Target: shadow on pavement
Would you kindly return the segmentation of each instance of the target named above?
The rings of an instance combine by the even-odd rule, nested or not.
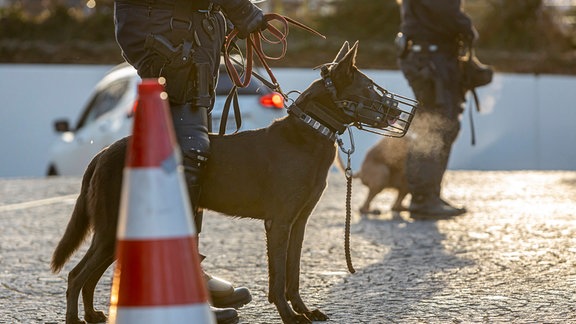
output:
[[[413,220],[403,213],[386,213],[376,218],[363,218],[352,226],[352,242],[359,237],[366,241],[356,244],[352,243],[352,262],[355,263],[356,273],[348,276],[343,282],[332,287],[328,300],[342,303],[344,307],[354,309],[354,318],[362,323],[387,322],[414,320],[414,312],[430,300],[445,297],[444,290],[449,284],[442,279],[441,273],[475,265],[472,261],[447,252],[443,244],[446,236],[439,231],[436,220]],[[364,261],[366,256],[381,250],[381,258],[375,258],[373,263],[366,265],[359,265]],[[365,251],[360,245],[369,244],[371,251]],[[324,307],[332,308],[336,306],[332,304]]]

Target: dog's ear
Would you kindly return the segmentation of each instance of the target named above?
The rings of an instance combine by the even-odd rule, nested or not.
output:
[[[350,49],[350,47],[348,41],[345,41],[343,45],[336,56],[333,61],[333,63],[337,63],[347,54]]]
[[[351,80],[356,69],[355,62],[357,53],[358,45],[357,41],[344,56],[344,57],[339,60],[336,65],[332,67],[333,77],[338,84],[338,80],[339,81],[343,83],[348,83],[344,80]]]

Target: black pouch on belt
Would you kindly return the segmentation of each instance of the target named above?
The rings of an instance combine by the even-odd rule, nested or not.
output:
[[[482,86],[484,86],[492,82],[493,75],[493,71],[492,67],[481,63],[476,56],[472,48],[471,50],[470,48],[468,56],[461,60],[462,82],[463,87],[466,91]]]
[[[176,46],[165,37],[161,35],[149,34],[146,40],[145,47],[155,52],[160,56],[165,59],[165,64],[162,69],[161,76],[165,77],[167,81],[165,85],[166,92],[168,93],[170,102],[178,104],[182,104],[188,101],[190,96],[188,92],[189,87],[188,83],[193,72],[193,61],[192,57],[193,51],[191,42],[185,41]]]

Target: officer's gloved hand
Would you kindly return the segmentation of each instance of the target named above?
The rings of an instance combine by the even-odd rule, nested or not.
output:
[[[217,1],[214,1],[214,3],[220,4],[227,17],[238,31],[238,37],[242,39],[246,38],[252,32],[264,29],[266,27],[266,23],[264,20],[264,15],[261,9],[256,6],[249,0],[221,0]]]

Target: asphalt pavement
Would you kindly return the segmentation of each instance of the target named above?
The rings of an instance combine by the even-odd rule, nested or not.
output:
[[[444,196],[452,202],[466,205],[469,213],[452,219],[440,220],[413,220],[406,212],[394,214],[388,211],[395,194],[389,190],[376,198],[375,206],[385,211],[380,215],[362,219],[356,212],[367,190],[356,179],[353,184],[353,216],[351,242],[352,261],[357,273],[348,273],[344,256],[345,178],[339,171],[330,172],[328,188],[309,220],[302,253],[301,294],[310,307],[320,309],[330,317],[329,323],[576,323],[576,171],[449,171],[445,179]],[[77,253],[60,274],[52,274],[49,269],[51,254],[65,228],[80,187],[80,178],[27,178],[23,179],[0,179],[0,323],[63,323],[65,316],[65,295],[67,274],[84,253]],[[267,267],[264,227],[261,221],[230,218],[210,212],[206,214],[201,239],[201,251],[209,257],[202,264],[210,272],[251,290],[254,300],[239,311],[242,323],[281,323],[273,304],[267,303]],[[112,266],[101,279],[96,292],[96,307],[108,312]]]

